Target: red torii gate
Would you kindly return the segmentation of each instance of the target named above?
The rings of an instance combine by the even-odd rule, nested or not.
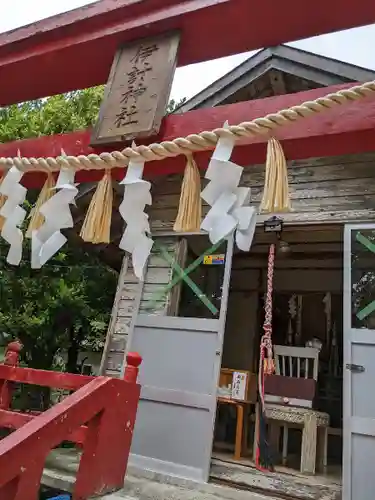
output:
[[[372,151],[375,131],[375,107],[368,104],[367,98],[328,111],[320,115],[313,116],[277,130],[277,138],[283,141],[283,148],[288,159],[300,159],[321,156],[330,156]],[[220,127],[228,118],[231,125],[242,121],[264,116],[282,109],[324,96],[329,92],[334,92],[341,89],[350,88],[352,83],[281,96],[192,111],[183,114],[169,115],[163,121],[161,132],[153,141],[162,141]],[[15,157],[19,150],[24,157],[36,157],[59,156],[62,148],[68,155],[86,155],[114,149],[110,147],[93,149],[90,145],[91,130],[85,130],[58,135],[48,136],[0,144],[0,157]],[[259,136],[254,138],[246,138],[238,141],[232,155],[233,161],[243,164],[264,163],[267,138]],[[183,172],[185,165],[184,156],[172,158],[167,158],[162,161],[148,161],[145,166],[145,174],[160,175]],[[76,174],[77,182],[97,181],[101,179],[103,172],[99,170],[78,170]],[[25,174],[23,182],[28,187],[37,187],[42,185],[45,179],[45,174],[38,172]],[[206,168],[211,152],[204,151],[193,154],[200,168]],[[112,177],[119,180],[123,178],[123,169],[112,169]]]
[[[134,39],[175,29],[181,30],[182,36],[179,64],[183,65],[306,37],[375,22],[375,4],[373,0],[363,0],[360,9],[352,9],[352,2],[342,0],[339,8],[334,0],[318,0],[313,4],[306,4],[300,0],[273,1],[265,0],[256,6],[248,0],[103,0],[89,6],[45,20],[0,36],[0,77],[2,84],[0,102],[1,106],[80,88],[96,85],[105,82],[118,44]],[[288,159],[354,153],[373,150],[375,123],[375,107],[364,100],[331,110],[322,116],[312,117],[277,131],[277,137],[282,140]],[[152,141],[161,141],[219,127],[227,120],[232,124],[262,116],[351,86],[344,85],[283,96],[190,112],[165,118],[160,134]],[[16,156],[19,149],[23,156],[59,156],[62,148],[69,155],[87,154],[101,150],[91,148],[89,130],[62,135],[15,142],[0,145],[0,156]],[[244,164],[260,162],[264,159],[264,139],[240,140],[233,156],[233,161]],[[181,170],[185,165],[177,158],[156,163],[146,163],[150,173],[161,174]],[[25,498],[25,483],[19,484],[18,480],[10,485],[12,498]],[[99,179],[102,175],[99,171],[82,171],[77,174],[77,182]],[[18,380],[21,372],[5,369],[2,386],[9,380]],[[41,185],[42,177],[38,174],[25,174],[27,185]],[[50,428],[61,415],[61,408],[48,414]],[[207,164],[208,152],[203,152],[196,155],[201,167]],[[29,471],[33,481],[42,474],[40,465],[38,469]],[[85,421],[104,409],[97,404]],[[118,487],[122,480],[123,468],[113,482]],[[35,423],[32,427],[37,438],[41,427]],[[80,394],[71,403],[78,406],[82,398]],[[15,453],[10,446],[2,455],[7,460],[6,453]],[[19,472],[14,466],[10,480]],[[95,383],[111,384],[106,378]],[[272,18],[278,22],[271,26]],[[30,427],[23,430],[30,434]]]
[[[106,82],[116,48],[120,43],[177,29],[182,33],[178,65],[185,65],[322,34],[368,24],[375,22],[375,3],[371,0],[362,0],[360,7],[354,8],[351,0],[342,0],[339,5],[335,0],[316,0],[312,3],[298,0],[266,0],[256,3],[249,0],[103,0],[92,4],[0,35],[0,79],[2,86],[0,105],[4,105],[100,84]],[[25,86],[25,76],[30,84]]]
[[[297,39],[375,22],[375,3],[371,0],[363,0],[360,9],[352,9],[352,3],[347,0],[341,1],[339,10],[334,0],[318,0],[311,5],[295,0],[280,2],[267,0],[255,5],[247,0],[103,0],[92,4],[0,35],[0,79],[3,83],[0,95],[0,104],[4,105],[95,85],[106,81],[117,46],[123,42],[173,29],[181,29],[182,35],[178,65],[184,65]],[[291,159],[371,151],[375,125],[375,109],[364,101],[353,103],[278,130],[277,137],[282,140],[287,157]],[[344,85],[230,105],[212,109],[205,109],[165,118],[159,135],[152,142],[165,140],[222,126],[224,121],[234,124],[314,99],[349,86]],[[90,136],[88,131],[14,142],[0,145],[0,156],[16,156],[19,149],[23,156],[59,156],[62,147],[68,156],[102,151],[89,146]],[[264,138],[258,138],[239,141],[233,159],[241,163],[255,163],[264,160]],[[183,159],[174,159],[147,163],[147,169],[155,175],[183,170]],[[77,174],[78,182],[101,178],[101,172],[83,171]],[[41,184],[45,178],[38,173],[24,176],[28,186]],[[197,153],[197,161],[203,169],[208,157],[207,153]],[[25,86],[25,74],[30,82]],[[278,22],[272,24],[272,18]]]

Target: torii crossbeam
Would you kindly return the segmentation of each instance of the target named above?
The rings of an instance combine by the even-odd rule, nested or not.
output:
[[[92,4],[0,35],[0,79],[1,83],[0,106],[96,85],[106,82],[116,49],[120,43],[171,30],[180,30],[182,35],[178,65],[185,65],[321,34],[368,24],[375,22],[375,1],[363,0],[358,8],[353,8],[353,2],[349,0],[316,0],[312,2],[297,0],[265,0],[258,2],[247,0],[103,0]]]
[[[375,107],[365,99],[347,104],[278,129],[277,136],[283,143],[283,147],[288,159],[300,159],[318,156],[330,156],[373,151],[375,134]],[[161,132],[153,141],[160,142],[219,127],[227,120],[232,124],[237,124],[243,121],[265,116],[270,113],[322,97],[327,94],[351,87],[353,84],[345,84],[291,94],[222,106],[169,115],[164,120]],[[90,129],[61,135],[47,136],[8,143],[0,144],[0,157],[16,157],[19,150],[24,157],[55,157],[60,155],[62,148],[68,155],[79,156],[102,151],[90,147]],[[238,142],[233,153],[233,159],[241,165],[264,163],[267,137],[259,136],[254,138],[245,138]],[[167,158],[162,161],[146,162],[146,172],[150,175],[162,175],[183,172],[186,161],[182,155],[174,158]],[[76,176],[77,182],[98,181],[102,176],[102,170],[78,170]],[[26,173],[24,183],[28,187],[37,187],[42,185],[46,176],[42,172]],[[206,168],[211,152],[203,151],[194,154],[200,168]],[[114,178],[121,179],[123,175],[123,169],[114,169],[112,174]],[[105,150],[110,151],[114,150],[106,145]]]

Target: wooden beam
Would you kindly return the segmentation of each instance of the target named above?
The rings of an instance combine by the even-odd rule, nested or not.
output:
[[[16,430],[32,420],[38,414],[27,414],[14,411],[9,411],[0,409],[0,428],[6,428]],[[81,426],[68,434],[65,440],[77,443],[78,444],[83,444],[86,436],[87,430],[87,426]]]
[[[287,160],[361,153],[375,151],[375,100],[365,99],[360,101],[351,103],[299,121],[294,124],[279,128],[275,133],[276,137],[282,141]],[[222,126],[226,119],[231,124],[236,124],[272,113],[282,109],[324,96],[328,93],[352,86],[351,83],[297,93],[188,112],[184,114],[169,115],[163,121],[162,132],[155,140],[159,142]],[[49,136],[0,144],[0,156],[7,157],[17,156],[18,149],[24,157],[59,156],[62,147],[68,156],[101,152],[100,148],[95,150],[89,146],[90,138],[90,130],[61,135]],[[256,137],[238,142],[232,157],[234,161],[245,166],[264,163],[266,155],[266,137]],[[186,161],[183,156],[146,163],[146,173],[149,177],[182,172]],[[102,172],[81,170],[77,175],[77,182],[92,182],[102,178]],[[29,187],[41,186],[45,179],[45,174],[25,174],[24,183]],[[203,169],[207,167],[211,152],[207,151],[195,154],[199,167]],[[124,174],[123,169],[113,169],[114,179],[121,179]]]
[[[171,30],[181,30],[182,36],[179,65],[185,65],[312,36],[368,24],[375,22],[375,3],[371,0],[363,0],[358,8],[354,10],[351,0],[342,0],[338,9],[336,0],[318,0],[308,3],[297,0],[285,0],[281,2],[264,1],[255,7],[249,0],[116,0],[105,0],[31,24],[25,27],[0,35],[0,81],[9,83],[1,87],[0,106],[100,84],[106,82],[115,52],[119,45],[138,38],[162,33]],[[268,23],[271,18],[279,20],[269,29]]]
[[[60,372],[54,372],[29,368],[21,368],[0,364],[0,380],[5,380],[15,382],[32,384],[46,387],[57,388],[67,390],[77,390],[95,379],[95,376],[90,376],[75,374]]]

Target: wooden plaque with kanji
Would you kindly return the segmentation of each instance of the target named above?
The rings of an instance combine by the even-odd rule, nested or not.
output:
[[[114,59],[99,114],[99,118],[92,135],[91,145],[99,145],[112,144],[142,138],[146,138],[157,134],[167,106],[176,65],[179,42],[179,34],[174,32],[160,36],[139,40],[119,49]]]

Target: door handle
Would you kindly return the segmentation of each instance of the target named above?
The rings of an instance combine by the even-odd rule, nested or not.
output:
[[[365,367],[361,365],[353,364],[346,364],[346,369],[347,369],[355,373],[362,373],[365,371]]]

